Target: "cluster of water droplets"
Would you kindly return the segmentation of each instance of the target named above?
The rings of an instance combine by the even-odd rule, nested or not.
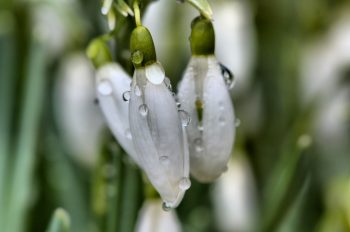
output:
[[[235,83],[235,77],[231,71],[225,66],[223,64],[219,63],[221,69],[221,73],[226,85],[228,89],[232,89],[234,87]]]

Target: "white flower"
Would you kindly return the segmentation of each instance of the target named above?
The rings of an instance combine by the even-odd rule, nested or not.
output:
[[[168,87],[169,81],[165,76],[163,69],[159,63],[154,63],[143,68],[136,68],[132,84],[129,108],[129,115],[130,127],[136,152],[140,163],[154,187],[158,190],[165,204],[164,206],[172,208],[177,206],[182,199],[185,191],[190,187],[189,172],[188,150],[183,127],[175,100],[171,92]]]
[[[141,68],[136,68],[130,91],[130,84],[131,80],[118,64],[111,64],[103,66],[97,73],[97,88],[99,103],[109,126],[114,135],[124,149],[146,173],[150,181],[157,190],[164,202],[165,208],[174,208],[179,204],[183,197],[185,191],[190,187],[189,172],[189,161],[187,143],[182,122],[180,118],[184,111],[178,112],[177,106],[171,92],[168,88],[170,83],[168,78],[166,78],[163,70],[160,64],[155,63]],[[185,124],[188,119],[184,118]],[[125,100],[130,100],[128,104]]]
[[[204,56],[194,56],[192,57],[182,80],[179,85],[178,97],[182,106],[191,116],[192,122],[187,128],[188,140],[190,151],[191,174],[197,179],[202,182],[209,182],[214,180],[222,174],[227,168],[226,166],[231,154],[235,133],[235,122],[234,111],[227,84],[231,85],[230,80],[225,80],[229,83],[225,83],[220,65],[213,54]]]
[[[108,125],[114,136],[123,148],[133,159],[137,163],[138,161],[135,150],[133,144],[129,125],[128,112],[128,103],[122,99],[125,98],[129,98],[128,96],[130,87],[131,79],[128,75],[119,65],[115,63],[111,63],[103,66],[97,71],[96,77],[97,96],[99,103],[99,105],[103,113]]]
[[[181,225],[175,211],[169,212],[164,212],[159,206],[159,200],[150,199],[144,202],[144,203],[139,213],[135,230],[137,232],[165,232],[163,231],[172,232],[181,232]]]
[[[96,155],[98,150],[101,130],[103,126],[103,118],[98,108],[94,103],[95,95],[94,80],[94,71],[89,61],[83,53],[74,53],[64,57],[63,62],[59,69],[59,77],[55,83],[54,96],[54,106],[56,118],[62,138],[69,152],[79,163],[89,167],[93,167],[97,159]]]

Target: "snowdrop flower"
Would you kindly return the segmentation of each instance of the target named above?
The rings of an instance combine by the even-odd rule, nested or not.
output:
[[[68,153],[81,164],[90,168],[95,165],[97,157],[96,155],[99,148],[100,136],[103,125],[103,118],[98,108],[94,103],[95,96],[94,81],[94,71],[89,61],[83,53],[75,53],[65,56],[59,70],[57,79],[54,90],[54,108],[59,131],[62,135],[62,139],[68,150]]]
[[[101,67],[97,76],[99,102],[109,126],[117,140],[147,175],[150,181],[159,193],[164,202],[164,210],[177,207],[191,183],[189,179],[189,158],[187,140],[184,127],[189,124],[189,116],[185,111],[179,110],[170,89],[170,80],[166,78],[161,64],[157,62],[152,38],[146,27],[138,26],[131,34],[131,46],[132,60],[135,67],[135,71],[132,82],[117,64]]]
[[[109,63],[98,69],[96,76],[97,96],[99,104],[108,125],[114,136],[123,148],[132,158],[137,164],[138,160],[133,144],[129,124],[128,111],[129,109],[127,101],[130,95],[130,87],[131,79],[127,73],[123,70],[121,66],[116,63]]]
[[[234,111],[229,92],[227,87],[233,87],[234,83],[229,71],[222,68],[214,55],[215,39],[214,30],[211,21],[198,17],[192,22],[192,30],[190,40],[191,44],[192,56],[179,87],[178,97],[182,106],[191,116],[192,122],[187,128],[189,148],[190,152],[191,174],[197,179],[202,182],[209,182],[214,180],[218,177],[227,169],[226,165],[230,157],[235,134]]]
[[[165,231],[170,232],[181,232],[181,225],[175,211],[165,212],[158,207],[160,201],[152,199],[144,202],[144,203],[139,213],[135,230],[137,232],[161,232]]]
[[[133,63],[135,67],[134,75],[131,88],[129,106],[129,115],[130,127],[136,152],[140,163],[154,186],[157,189],[164,201],[165,208],[172,208],[177,206],[182,199],[185,191],[190,187],[189,170],[188,150],[183,126],[187,126],[189,120],[186,113],[179,111],[171,91],[169,90],[170,84],[169,79],[165,77],[164,71],[160,63],[156,61],[156,54],[152,38],[150,32],[144,26],[138,26],[132,33],[130,43]]]

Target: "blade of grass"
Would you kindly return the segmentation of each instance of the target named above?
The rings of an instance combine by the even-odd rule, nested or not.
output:
[[[4,225],[6,221],[5,217],[7,213],[5,204],[7,201],[8,181],[8,160],[10,156],[11,129],[11,125],[13,110],[13,95],[15,83],[14,69],[15,57],[15,47],[14,40],[12,35],[6,35],[0,38],[0,83],[0,151],[0,207],[0,226]]]
[[[32,183],[32,176],[35,163],[36,145],[38,141],[38,132],[42,107],[42,103],[45,84],[45,66],[46,64],[44,48],[38,41],[34,40],[31,43],[26,69],[27,69],[23,95],[21,112],[19,124],[19,133],[16,145],[14,169],[12,174],[10,198],[9,204],[10,204],[8,215],[8,232],[18,231],[19,232],[24,230],[25,218],[27,210],[28,210]]]
[[[48,228],[47,231],[48,232],[68,232],[70,228],[70,218],[68,214],[64,209],[59,208],[55,210]]]

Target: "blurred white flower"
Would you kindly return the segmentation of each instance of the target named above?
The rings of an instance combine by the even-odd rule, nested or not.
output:
[[[87,26],[80,14],[79,10],[79,6],[75,0],[63,0],[59,1],[51,0],[47,0],[41,1],[33,0],[34,6],[31,8],[33,13],[31,14],[33,21],[35,36],[46,45],[46,50],[50,56],[57,56],[63,53],[66,48],[74,43],[81,42],[82,38],[85,38],[84,34],[87,30]]]
[[[256,205],[256,191],[252,172],[248,162],[242,155],[238,154],[233,158],[232,158],[228,164],[229,168],[227,172],[223,174],[214,187],[214,190],[212,195],[214,204],[214,211],[219,228],[224,232],[239,231],[252,231],[256,221],[257,210]]]
[[[182,199],[185,191],[190,187],[188,151],[186,138],[184,134],[184,128],[188,123],[189,119],[187,114],[178,110],[176,103],[172,94],[169,90],[170,81],[165,76],[163,69],[159,63],[154,63],[143,68],[136,68],[130,91],[130,79],[121,68],[116,64],[111,64],[101,67],[97,74],[97,89],[99,102],[108,124],[114,135],[123,147],[143,170],[147,175],[150,181],[160,194],[164,202],[164,208],[175,208]],[[130,103],[123,102],[123,98]]]
[[[95,97],[94,82],[94,71],[89,61],[84,54],[76,53],[65,58],[60,70],[55,90],[55,108],[60,131],[62,132],[62,138],[65,144],[67,144],[68,151],[79,161],[84,164],[90,166],[94,164],[97,158],[99,137],[103,124],[102,116],[94,102]]]
[[[191,175],[202,182],[209,182],[214,180],[218,177],[227,169],[226,164],[230,158],[235,136],[235,119],[233,106],[228,89],[228,87],[232,87],[233,83],[231,79],[224,80],[220,65],[213,54],[206,56],[193,56],[186,70],[183,78],[179,85],[178,97],[183,109],[190,113],[192,121],[187,129],[190,153]]]
[[[307,44],[303,50],[303,59],[301,65],[301,78],[303,90],[302,93],[303,101],[307,104],[316,99],[327,100],[337,91],[343,68],[348,67],[350,63],[350,53],[348,52],[350,49],[350,27],[349,23],[350,17],[347,13],[341,14],[339,18],[326,35],[320,39],[312,41],[312,43]]]
[[[249,1],[237,0],[224,0],[215,2],[212,6],[214,14],[213,17],[214,18],[213,22],[216,33],[216,55],[218,60],[223,63],[231,70],[232,70],[240,84],[235,89],[235,94],[239,93],[248,87],[250,82],[254,64],[255,57],[255,35],[252,10]]]
[[[168,212],[164,212],[159,206],[160,202],[157,200],[147,200],[144,204],[139,213],[139,214],[135,231],[138,232],[181,232],[181,225],[178,219],[175,211]]]

